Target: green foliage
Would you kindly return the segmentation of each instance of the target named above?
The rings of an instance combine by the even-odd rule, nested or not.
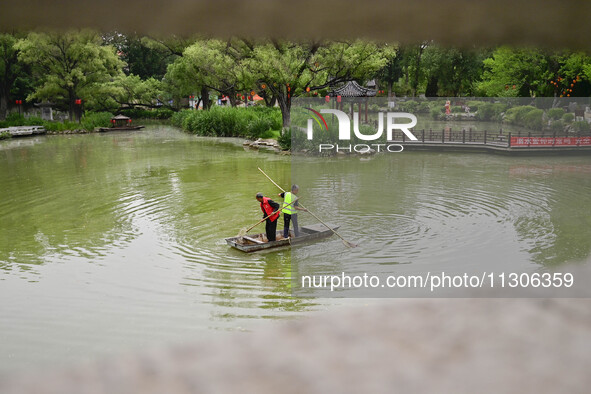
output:
[[[565,127],[565,123],[560,119],[556,120],[555,120],[550,123],[550,129],[554,131],[564,131]]]
[[[523,122],[523,126],[533,130],[541,130],[543,127],[543,116],[544,112],[540,109],[535,109],[528,112],[524,115]]]
[[[216,106],[208,110],[187,110],[181,111],[173,115],[171,119],[172,124],[183,129],[198,135],[209,136],[243,137],[250,138],[261,138],[274,130],[281,129],[282,125],[281,114],[278,108],[262,107],[238,108]]]
[[[443,107],[432,107],[430,111],[430,116],[435,120],[439,120],[443,118],[444,116],[444,111]]]
[[[409,100],[409,101],[400,102],[398,103],[398,107],[401,111],[406,112],[412,113],[416,113],[419,106],[418,102],[413,100]]]
[[[564,115],[562,117],[563,122],[564,122],[568,124],[574,121],[575,117],[573,113],[564,113]]]
[[[583,120],[584,121],[577,121],[573,122],[571,126],[571,130],[581,133],[585,132],[589,132],[591,128],[589,123],[588,122]]]
[[[5,131],[6,132],[1,132],[0,135],[0,140],[4,139],[8,139],[12,137],[12,136],[9,132]]]
[[[38,117],[31,117],[27,118],[17,113],[10,113],[5,121],[0,121],[0,128],[20,126],[44,126],[47,131],[54,132],[60,132],[68,130],[77,130],[81,129],[91,131],[97,127],[108,127],[113,114],[106,112],[88,112],[82,119],[81,123],[68,121],[64,122],[54,121],[45,121]]]
[[[30,101],[47,99],[69,107],[70,115],[74,113],[76,99],[87,101],[100,101],[95,95],[102,95],[102,86],[121,73],[123,63],[117,56],[113,47],[102,45],[102,39],[96,32],[85,30],[63,33],[30,33],[26,39],[20,40],[15,47],[20,50],[19,59],[31,66],[39,82],[35,90],[27,99]]]
[[[469,101],[465,104],[470,108],[470,112],[474,113],[478,111],[481,105],[486,104],[482,101],[477,101],[471,100],[473,101]]]
[[[280,135],[278,139],[277,139],[280,146],[283,150],[290,150],[291,148],[291,141],[292,135],[291,128],[284,130],[283,134]]]
[[[509,123],[514,124],[528,128],[532,130],[542,130],[544,122],[543,121],[544,111],[535,107],[531,106],[518,106],[508,109],[505,115],[504,121]]]
[[[483,121],[501,121],[501,114],[506,111],[507,107],[504,103],[483,103],[479,105],[478,110],[475,115],[476,119]]]
[[[561,119],[565,113],[564,109],[560,108],[552,108],[547,111],[547,115],[549,119],[556,120]]]
[[[133,108],[127,108],[117,112],[136,120],[137,119],[170,119],[175,113],[174,111],[168,108],[147,109]]]
[[[524,125],[524,120],[525,116],[531,111],[536,110],[536,107],[530,106],[519,106],[508,109],[505,115],[504,120],[505,122],[518,125]]]
[[[91,131],[98,127],[108,127],[113,116],[113,114],[106,112],[91,112],[84,115],[81,121],[81,125],[83,129]]]

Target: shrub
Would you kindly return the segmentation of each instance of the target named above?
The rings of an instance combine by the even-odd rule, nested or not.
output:
[[[435,107],[430,109],[430,115],[434,120],[438,120],[442,118],[443,116],[443,108],[439,108]]]
[[[493,104],[491,103],[484,103],[479,106],[475,116],[477,120],[488,121],[492,120],[495,115],[495,109]]]
[[[11,138],[12,136],[9,132],[5,131],[5,132],[0,133],[0,140],[5,139]]]
[[[277,139],[280,146],[283,150],[290,150],[291,148],[291,129],[287,129],[280,135],[278,139]]]
[[[416,113],[430,113],[431,107],[431,103],[428,101],[424,101],[419,104],[416,111],[418,112]]]
[[[573,122],[571,126],[573,131],[581,133],[585,133],[590,131],[591,128],[589,123],[588,122],[583,120],[584,121],[577,121]]]
[[[411,100],[412,101],[400,102],[398,103],[398,107],[399,107],[401,111],[406,112],[413,113],[417,112],[417,109],[419,105],[419,103]]]
[[[207,136],[228,136],[254,138],[259,138],[272,130],[278,130],[282,128],[282,122],[281,113],[278,108],[260,107],[238,108],[213,106],[210,110],[186,110],[178,112],[172,116],[171,121],[173,125],[195,134]]]
[[[562,120],[566,123],[572,123],[575,117],[573,113],[566,113],[562,116]]]
[[[562,118],[565,113],[564,109],[560,108],[552,108],[547,111],[547,113],[548,117],[553,120],[558,120]]]
[[[535,130],[541,130],[543,126],[543,117],[544,111],[540,109],[533,109],[523,115],[523,121],[522,125],[530,129]]]
[[[82,119],[81,124],[82,128],[86,130],[93,130],[97,127],[108,127],[113,116],[113,114],[106,112],[92,112],[84,115]]]
[[[525,117],[528,113],[537,109],[532,106],[518,106],[509,109],[506,113],[504,120],[509,123],[525,126]]]
[[[550,127],[551,130],[556,131],[564,131],[565,126],[564,122],[560,119],[559,119],[551,122]]]

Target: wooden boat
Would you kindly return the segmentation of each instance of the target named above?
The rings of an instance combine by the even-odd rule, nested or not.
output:
[[[143,126],[132,126],[130,118],[123,115],[117,115],[111,119],[111,127],[106,128],[106,127],[99,128],[99,132],[116,131],[126,131],[137,130],[145,127]]]
[[[265,242],[266,238],[264,233],[253,235],[238,236],[225,239],[228,245],[244,252],[251,252],[268,249],[290,246],[290,245],[303,243],[329,237],[335,233],[322,224],[300,227],[300,235],[296,238],[293,237],[293,232],[291,229],[289,238],[278,238],[283,236],[283,230],[277,231],[277,241]],[[329,223],[328,225],[336,231],[340,226],[335,226]]]
[[[100,128],[99,129],[100,132],[117,131],[127,131],[138,130],[143,128],[146,126],[124,126],[120,127],[116,127]]]

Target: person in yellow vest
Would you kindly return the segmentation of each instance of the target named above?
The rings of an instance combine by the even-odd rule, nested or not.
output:
[[[283,207],[284,207],[282,211],[284,215],[284,233],[283,235],[285,239],[289,236],[289,232],[290,222],[294,221],[293,222],[294,230],[294,236],[297,237],[299,236],[299,230],[297,218],[297,211],[308,211],[304,208],[299,207],[298,201],[296,196],[299,190],[298,185],[294,184],[291,188],[291,192],[280,193],[279,196],[284,198]]]

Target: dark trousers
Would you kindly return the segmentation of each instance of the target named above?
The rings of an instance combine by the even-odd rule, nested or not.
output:
[[[299,231],[297,218],[297,214],[289,215],[291,214],[285,214],[284,212],[284,238],[288,238],[289,232],[290,221],[293,221],[294,229],[294,233],[295,237],[299,237]]]
[[[278,220],[272,221],[268,218],[266,221],[266,234],[268,241],[275,241],[276,239],[276,234],[277,224]]]

